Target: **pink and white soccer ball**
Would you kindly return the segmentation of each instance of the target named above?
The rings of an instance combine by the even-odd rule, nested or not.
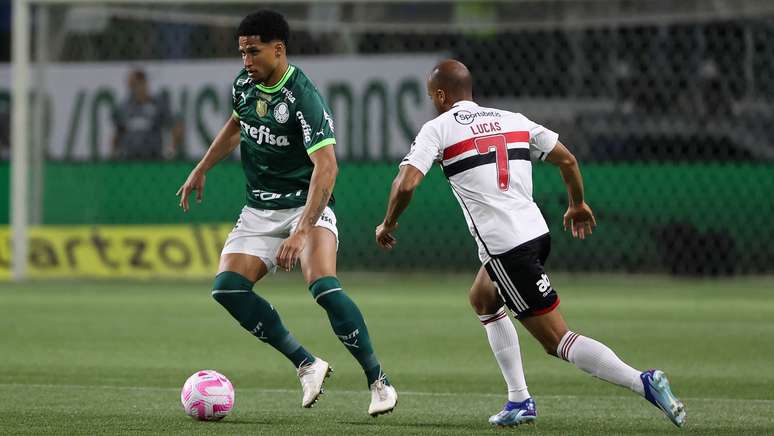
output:
[[[186,381],[181,392],[181,401],[186,413],[194,419],[202,421],[212,421],[219,420],[226,416],[234,406],[235,392],[231,382],[223,375],[213,370],[201,370],[190,376]]]

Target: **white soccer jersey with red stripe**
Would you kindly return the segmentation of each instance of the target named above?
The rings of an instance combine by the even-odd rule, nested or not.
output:
[[[518,113],[482,107],[471,101],[460,101],[451,109],[425,124],[418,134],[409,152],[400,165],[412,165],[426,175],[434,162],[439,162],[462,209],[471,232],[479,247],[479,257],[483,263],[488,262],[491,255],[501,254],[548,232],[547,225],[532,197],[532,160],[544,160],[557,143],[558,135]]]

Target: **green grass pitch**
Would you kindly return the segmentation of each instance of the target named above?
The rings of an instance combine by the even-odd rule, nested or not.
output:
[[[679,280],[648,276],[594,276],[554,275],[552,281],[562,297],[561,309],[573,329],[608,344],[628,363],[643,370],[655,366],[666,370],[675,391],[687,404],[687,428],[678,431],[656,408],[626,390],[589,377],[567,363],[545,355],[536,342],[518,325],[529,388],[537,403],[540,417],[535,425],[505,430],[491,429],[485,420],[505,402],[505,387],[483,331],[467,303],[467,289],[474,275],[398,275],[341,273],[342,284],[364,312],[377,352],[401,397],[395,413],[374,419],[366,414],[369,396],[360,368],[331,333],[326,316],[309,295],[298,274],[278,274],[257,285],[256,289],[277,307],[286,325],[310,351],[327,359],[336,369],[319,404],[310,410],[300,408],[300,387],[292,367],[283,357],[242,330],[209,295],[209,283],[51,282],[0,285],[0,399],[0,434],[334,434],[457,435],[514,433],[535,435],[664,434],[730,435],[774,434],[774,278]],[[236,388],[236,407],[222,423],[199,423],[183,415],[178,393],[187,376],[199,369],[215,369],[230,377]]]

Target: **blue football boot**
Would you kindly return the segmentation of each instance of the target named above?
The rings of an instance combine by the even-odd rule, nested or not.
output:
[[[671,391],[669,382],[665,374],[660,370],[650,370],[644,372],[640,375],[643,385],[646,399],[665,413],[665,414],[676,426],[680,427],[684,426],[686,417],[685,408],[683,402],[678,399]]]
[[[532,398],[529,398],[521,402],[514,402],[508,401],[500,412],[494,415],[489,418],[489,423],[496,426],[517,426],[526,423],[533,423],[537,417],[537,411],[535,403]]]

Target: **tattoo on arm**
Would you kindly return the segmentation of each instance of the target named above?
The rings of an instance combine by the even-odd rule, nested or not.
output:
[[[319,204],[318,204],[314,214],[309,217],[308,224],[312,225],[312,226],[316,224],[323,212],[327,206],[330,196],[330,191],[326,188],[322,188],[322,197]]]

